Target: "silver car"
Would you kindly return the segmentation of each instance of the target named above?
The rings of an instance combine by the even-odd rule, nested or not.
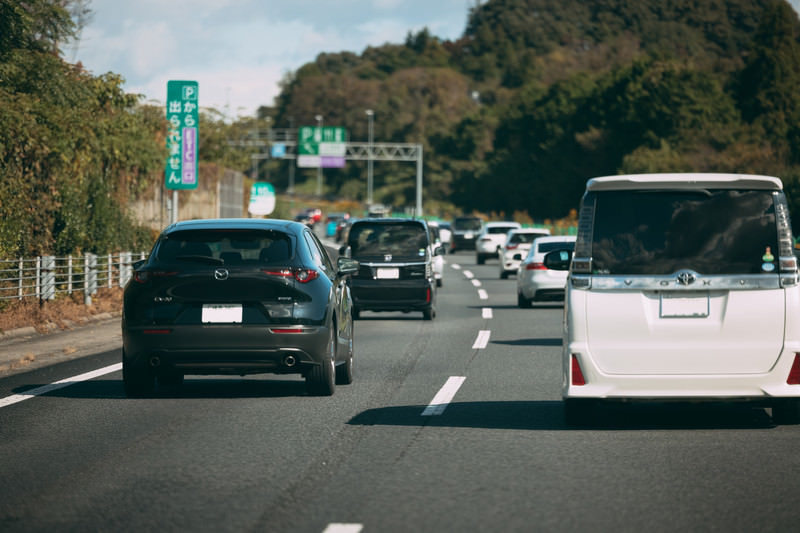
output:
[[[573,250],[577,236],[548,236],[535,239],[525,260],[520,264],[517,276],[517,294],[518,306],[522,308],[530,308],[533,301],[548,300],[563,300],[568,272],[548,269],[543,263],[545,255],[549,252],[557,250]]]

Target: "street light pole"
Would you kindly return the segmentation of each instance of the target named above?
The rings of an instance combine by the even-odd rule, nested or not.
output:
[[[321,197],[322,193],[322,183],[323,179],[321,155],[318,155],[320,159],[318,168],[317,173],[317,178],[316,195]],[[319,142],[321,141],[322,133],[322,122],[323,118],[322,115],[316,115],[315,117],[320,137]]]
[[[372,109],[367,109],[366,114],[368,117],[368,144],[369,142],[367,185],[367,205],[371,206],[373,202],[373,127],[373,121],[374,113]]]

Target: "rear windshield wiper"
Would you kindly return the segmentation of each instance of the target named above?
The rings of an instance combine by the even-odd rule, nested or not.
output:
[[[225,262],[221,259],[209,256],[201,255],[179,255],[175,257],[177,260],[198,262],[211,264],[216,265],[221,265]]]

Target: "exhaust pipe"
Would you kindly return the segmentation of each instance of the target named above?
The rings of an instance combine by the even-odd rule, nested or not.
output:
[[[285,356],[283,360],[283,364],[288,367],[292,367],[297,363],[296,358],[292,355],[290,354]]]
[[[159,357],[158,356],[154,356],[152,357],[151,357],[149,362],[151,367],[156,367],[160,366],[161,362]]]

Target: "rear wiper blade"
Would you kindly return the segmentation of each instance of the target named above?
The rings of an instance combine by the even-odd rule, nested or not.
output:
[[[175,259],[186,261],[192,261],[211,264],[216,265],[221,265],[225,262],[221,259],[203,255],[178,255]]]

